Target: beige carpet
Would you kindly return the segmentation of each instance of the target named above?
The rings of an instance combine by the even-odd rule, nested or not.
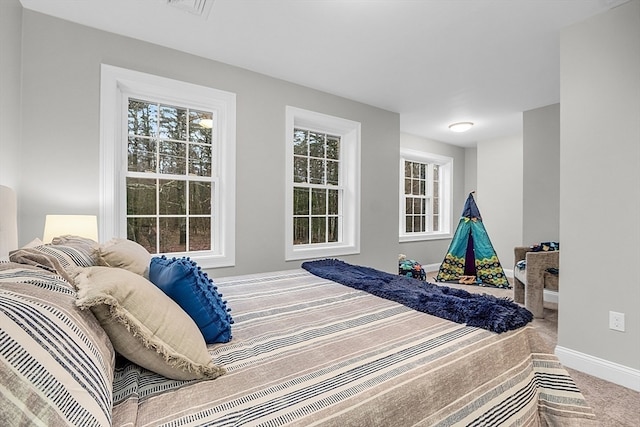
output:
[[[632,390],[592,376],[573,369],[567,368],[569,372],[588,402],[594,410],[599,421],[603,427],[640,427],[640,393]],[[551,349],[555,348],[557,341],[557,312],[558,308],[556,304],[545,303],[545,319],[534,319],[533,324],[543,338],[549,345]],[[485,293],[501,297],[513,298],[513,289],[500,289],[467,285],[462,285],[446,283],[442,285],[463,289],[470,292]],[[437,272],[427,273],[427,280],[436,283],[434,277]]]

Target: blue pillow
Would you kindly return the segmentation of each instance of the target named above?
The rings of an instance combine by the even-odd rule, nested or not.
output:
[[[217,288],[197,264],[188,257],[167,259],[165,255],[151,258],[149,273],[149,280],[159,288],[181,307],[194,321],[204,336],[206,343],[223,343],[228,342],[232,339],[231,330],[232,318],[227,307],[227,302],[221,299],[222,295],[217,292]]]

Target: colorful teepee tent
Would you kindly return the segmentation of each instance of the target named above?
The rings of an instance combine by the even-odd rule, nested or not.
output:
[[[506,288],[510,287],[498,258],[483,224],[480,213],[473,197],[473,193],[470,193],[466,201],[459,223],[448,251],[436,277],[436,281],[454,281],[463,283],[485,285]]]

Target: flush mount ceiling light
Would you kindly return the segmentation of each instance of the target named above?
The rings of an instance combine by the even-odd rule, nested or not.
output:
[[[454,123],[450,125],[449,124],[449,129],[454,132],[464,132],[470,129],[474,124],[475,123],[469,122],[457,122],[459,123]]]

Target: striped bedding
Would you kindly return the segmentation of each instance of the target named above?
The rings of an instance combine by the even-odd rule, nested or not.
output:
[[[80,311],[75,305],[75,288],[62,277],[40,268],[11,263],[0,263],[0,426],[89,426],[101,427],[110,425],[112,406],[112,385],[114,366],[114,351],[110,341],[93,315],[87,311]]]
[[[444,320],[313,275],[303,270],[288,271],[217,279],[216,284],[233,310],[233,339],[230,343],[210,345],[209,350],[216,362],[227,369],[227,375],[208,381],[174,381],[154,374],[124,360],[117,361],[113,387],[113,426],[314,426],[398,426],[511,425],[526,426],[553,425],[582,426],[595,425],[594,415],[570,376],[530,326],[501,334]]]

